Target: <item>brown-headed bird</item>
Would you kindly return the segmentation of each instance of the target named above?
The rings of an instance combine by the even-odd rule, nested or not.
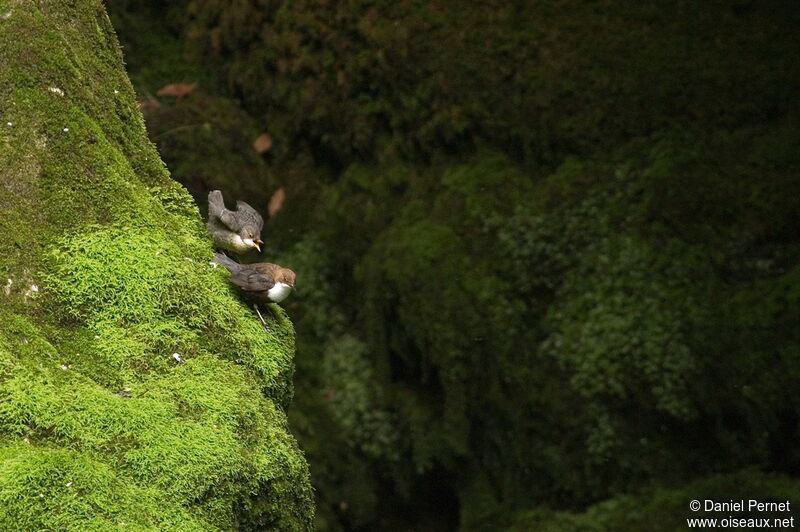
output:
[[[222,249],[234,252],[241,255],[252,249],[261,250],[260,246],[263,242],[260,237],[263,226],[263,219],[257,211],[245,202],[238,200],[236,210],[228,210],[225,206],[221,191],[215,190],[208,194],[208,218],[207,227],[216,246]]]
[[[229,270],[231,282],[235,285],[247,300],[251,302],[263,326],[268,330],[270,330],[258,308],[258,304],[278,303],[284,300],[294,290],[296,278],[295,274],[292,270],[270,263],[239,264],[227,256],[220,254],[215,254],[215,261]]]

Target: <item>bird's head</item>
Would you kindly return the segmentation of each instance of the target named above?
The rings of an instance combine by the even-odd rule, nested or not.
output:
[[[241,236],[243,243],[249,247],[254,248],[260,253],[263,242],[260,238],[259,232],[254,228],[249,226],[245,226],[241,231]]]
[[[275,281],[281,283],[285,283],[293,289],[295,288],[296,276],[295,272],[289,269],[285,268],[280,268],[276,273],[275,277]]]

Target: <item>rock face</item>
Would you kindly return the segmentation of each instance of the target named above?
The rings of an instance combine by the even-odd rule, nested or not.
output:
[[[294,331],[284,316],[268,335],[229,289],[224,273],[209,266],[212,250],[194,203],[184,189],[170,179],[146,133],[110,22],[100,1],[32,3],[27,0],[0,1],[0,268],[3,290],[0,294],[0,529],[117,530],[307,529],[314,518],[307,463],[288,430],[284,410],[292,397]]]

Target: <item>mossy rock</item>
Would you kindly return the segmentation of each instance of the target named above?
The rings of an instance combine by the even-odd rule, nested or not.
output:
[[[211,267],[212,250],[195,205],[186,191],[171,180],[146,133],[110,22],[100,1],[33,3],[21,1],[0,1],[0,96],[4,102],[0,137],[0,272],[4,289],[0,299],[0,529],[122,530],[308,529],[314,514],[307,464],[287,426],[285,410],[292,397],[294,330],[282,311],[268,335],[230,289],[224,273]]]

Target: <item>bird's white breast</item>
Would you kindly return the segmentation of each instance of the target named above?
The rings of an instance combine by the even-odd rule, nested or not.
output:
[[[238,234],[231,232],[226,240],[229,245],[231,250],[243,253],[249,250],[250,246],[248,246]]]
[[[281,302],[288,296],[292,289],[289,285],[281,282],[274,285],[268,292],[268,296],[271,301],[276,302]]]

